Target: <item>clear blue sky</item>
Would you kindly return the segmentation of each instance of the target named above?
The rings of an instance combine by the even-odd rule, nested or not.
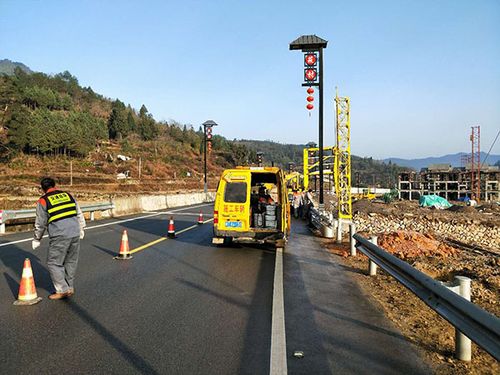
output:
[[[325,54],[325,143],[333,144],[333,105],[334,87],[338,85],[340,94],[351,97],[352,153],[362,156],[411,158],[440,155],[470,150],[470,125],[481,125],[482,149],[487,150],[500,127],[500,0],[489,0],[300,1],[45,1],[0,0],[0,57],[22,62],[38,72],[54,73],[69,70],[81,83],[110,98],[118,98],[138,109],[143,102],[158,121],[172,119],[198,127],[204,120],[213,119],[221,125],[215,130],[230,138],[268,139],[288,143],[304,143],[317,140],[317,109],[310,118],[306,109],[305,90],[302,86],[302,53],[288,50],[288,43],[303,34],[315,34],[329,41]],[[491,152],[500,154],[500,140]]]

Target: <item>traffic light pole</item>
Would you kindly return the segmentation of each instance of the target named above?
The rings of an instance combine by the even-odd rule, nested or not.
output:
[[[204,192],[206,195],[207,191],[207,128],[205,124],[204,126]]]
[[[323,156],[324,152],[323,147],[323,48],[319,48],[319,180],[319,211],[323,210],[324,206],[324,192],[323,185],[324,181],[323,174]]]

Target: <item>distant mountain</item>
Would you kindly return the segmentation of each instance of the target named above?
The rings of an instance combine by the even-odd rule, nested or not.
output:
[[[386,163],[391,162],[401,166],[412,168],[418,171],[422,168],[428,167],[431,164],[449,164],[455,167],[461,167],[462,155],[469,155],[471,154],[460,152],[462,153],[450,154],[438,157],[432,157],[416,159],[388,158],[382,160]],[[493,165],[499,161],[500,161],[500,155],[494,155],[490,154],[486,160],[486,164]],[[481,163],[485,160],[487,154],[485,152],[481,152]]]
[[[29,74],[33,73],[33,71],[28,67],[24,64],[19,62],[14,62],[8,59],[2,59],[4,60],[0,60],[0,75],[4,74],[8,75],[12,75],[13,74],[16,67],[18,67],[24,71],[25,72]]]

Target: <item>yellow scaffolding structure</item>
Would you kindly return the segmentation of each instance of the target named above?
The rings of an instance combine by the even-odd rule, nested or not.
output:
[[[351,161],[350,138],[350,99],[347,97],[340,97],[336,94],[335,102],[336,104],[336,129],[337,143],[335,149],[335,174],[334,172],[336,193],[338,198],[338,219],[352,219],[351,175]]]
[[[318,176],[318,177],[314,177],[319,179],[319,152],[319,148],[315,147],[316,148],[304,148],[303,153],[303,181],[304,189],[307,190],[312,176]],[[324,176],[329,176],[334,174],[335,156],[335,152],[334,147],[324,147],[323,149],[324,155],[323,160],[324,168],[323,172]]]

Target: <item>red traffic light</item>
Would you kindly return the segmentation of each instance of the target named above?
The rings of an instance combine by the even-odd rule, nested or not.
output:
[[[304,55],[304,62],[305,66],[316,66],[317,62],[317,57],[316,53],[308,53]]]
[[[317,77],[317,70],[313,68],[309,69],[305,69],[304,72],[304,77],[305,81],[316,81]]]

